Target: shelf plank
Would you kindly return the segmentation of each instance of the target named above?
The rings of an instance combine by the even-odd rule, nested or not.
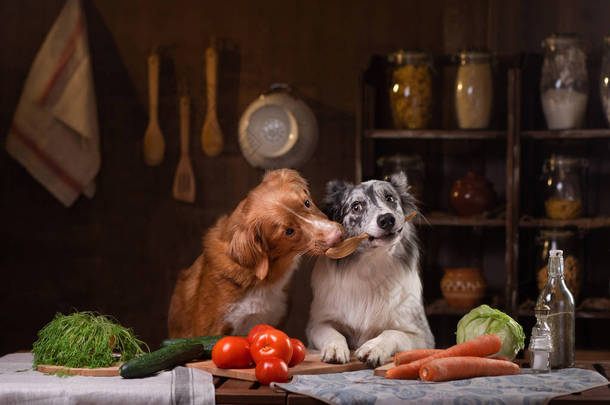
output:
[[[519,223],[520,227],[528,228],[543,227],[577,227],[583,229],[590,229],[610,227],[610,217],[607,217],[588,217],[565,220],[558,220],[543,218],[522,217]]]
[[[582,129],[560,130],[542,130],[524,131],[520,133],[524,137],[535,139],[581,139],[604,138],[610,138],[610,129],[603,129]]]
[[[469,309],[462,309],[454,308],[449,305],[445,299],[441,298],[436,300],[425,307],[425,311],[426,315],[454,315],[463,316],[471,310]]]
[[[466,139],[481,140],[502,138],[506,135],[505,131],[493,130],[454,130],[432,129],[410,130],[382,129],[369,129],[364,132],[365,138],[378,139]]]
[[[418,225],[447,226],[459,226],[463,227],[467,226],[480,227],[501,227],[505,226],[505,219],[501,218],[497,218],[479,217],[475,216],[471,217],[461,217],[449,214],[436,212],[432,212],[423,219],[418,216],[416,223]]]

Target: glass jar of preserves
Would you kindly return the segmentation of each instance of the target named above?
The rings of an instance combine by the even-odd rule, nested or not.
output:
[[[542,178],[544,190],[544,203],[546,216],[551,219],[572,219],[580,217],[583,213],[584,207],[584,189],[585,175],[587,164],[586,160],[572,156],[552,155],[549,159],[545,160],[542,171]]]
[[[610,126],[610,36],[606,36],[603,41],[602,62],[600,82],[600,93],[603,109],[603,113],[605,116],[607,122]]]
[[[564,278],[567,286],[576,302],[580,294],[583,274],[582,263],[583,265],[581,243],[582,239],[580,234],[573,230],[567,229],[540,229],[536,237],[536,256],[535,260],[536,270],[536,278],[538,291],[541,291],[547,283],[548,271],[547,267],[549,254],[551,250],[563,250],[564,270]]]
[[[392,115],[395,128],[402,129],[412,129],[427,128],[432,115],[433,69],[432,59],[429,54],[417,51],[405,51],[401,50],[390,55],[389,60],[392,65],[392,71],[389,95]]]
[[[418,155],[409,155],[395,154],[397,155],[383,156],[377,159],[377,164],[381,171],[381,175],[384,180],[388,180],[391,175],[395,173],[403,172],[406,174],[411,193],[417,200],[421,201],[423,197],[424,173],[425,169],[423,159]]]
[[[462,129],[480,129],[488,127],[490,122],[493,102],[493,83],[491,66],[490,61],[490,54],[486,52],[474,51],[464,52],[459,54],[459,65],[457,73],[455,89],[455,95],[456,115],[458,127]]]
[[[586,55],[583,42],[580,37],[572,34],[564,34],[558,35],[554,34],[545,39],[542,45],[546,49],[542,68],[540,88],[541,100],[546,122],[549,129],[563,129],[578,128],[582,125],[586,110],[588,93],[588,78],[586,64]]]

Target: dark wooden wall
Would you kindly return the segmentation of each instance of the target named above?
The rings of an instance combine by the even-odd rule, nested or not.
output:
[[[81,197],[72,208],[64,208],[1,148],[0,155],[0,267],[3,275],[0,285],[0,353],[30,347],[38,330],[58,311],[95,310],[115,316],[121,323],[131,327],[154,348],[165,336],[168,302],[178,270],[189,265],[199,252],[201,233],[222,214],[230,211],[264,173],[250,167],[240,154],[236,135],[238,119],[249,103],[274,82],[287,82],[299,89],[316,114],[320,125],[320,140],[315,155],[300,171],[310,182],[315,199],[321,199],[325,183],[332,178],[354,178],[355,113],[359,103],[358,78],[373,53],[385,54],[401,48],[420,48],[436,53],[452,52],[470,45],[505,52],[537,50],[540,40],[551,31],[584,31],[588,38],[598,40],[604,33],[610,5],[601,1],[502,1],[498,0],[370,1],[168,1],[83,0],[93,61],[102,146],[102,168],[97,181],[97,193],[91,201]],[[63,5],[64,0],[0,0],[0,130],[0,141],[4,142],[28,69],[42,41]],[[215,159],[202,156],[199,137],[204,109],[203,52],[213,34],[221,41],[219,115],[226,142],[225,152]],[[171,199],[171,185],[178,158],[177,82],[185,79],[192,97],[192,152],[197,183],[197,202],[191,206]],[[163,164],[154,168],[144,166],[140,143],[147,123],[147,53],[155,46],[161,51],[160,123],[168,144]],[[303,337],[310,299],[308,262],[295,278],[292,290],[292,310],[286,328],[292,335]]]

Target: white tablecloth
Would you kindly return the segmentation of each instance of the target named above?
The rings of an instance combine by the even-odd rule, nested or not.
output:
[[[161,372],[153,376],[139,379],[125,379],[119,376],[109,377],[58,376],[41,373],[32,369],[33,357],[32,353],[16,353],[0,357],[0,405],[11,404],[131,404],[215,404],[214,388],[212,375],[204,371],[185,367],[178,367],[170,371]]]

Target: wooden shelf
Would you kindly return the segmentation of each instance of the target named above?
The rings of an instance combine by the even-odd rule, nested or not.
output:
[[[468,226],[479,227],[501,227],[505,226],[505,219],[501,218],[492,218],[480,216],[480,217],[475,216],[471,217],[461,217],[446,213],[438,212],[431,212],[422,219],[419,216],[415,224],[426,226],[426,225],[439,226],[449,226],[464,227]]]
[[[519,222],[520,227],[528,228],[543,227],[575,227],[583,229],[590,229],[610,227],[610,217],[589,217],[564,220],[556,220],[544,218],[540,218],[522,217]]]
[[[494,139],[505,138],[507,132],[495,130],[455,130],[432,129],[410,130],[384,129],[369,129],[364,131],[364,137],[372,139],[457,139],[489,140]]]
[[[459,309],[451,307],[444,298],[440,298],[425,307],[425,311],[427,315],[452,315],[463,316],[471,310],[469,309]]]
[[[524,131],[520,133],[523,137],[535,139],[582,139],[605,138],[610,138],[610,129],[573,129],[569,130],[542,130]]]

